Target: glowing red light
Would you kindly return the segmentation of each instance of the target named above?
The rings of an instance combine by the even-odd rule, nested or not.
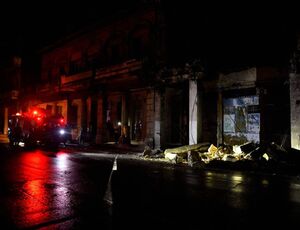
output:
[[[40,121],[41,121],[41,117],[37,117],[37,120]]]
[[[60,123],[64,123],[64,119],[60,119]]]
[[[38,113],[35,109],[33,112],[34,115],[37,115]]]

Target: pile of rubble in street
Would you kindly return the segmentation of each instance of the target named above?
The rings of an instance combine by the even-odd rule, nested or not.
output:
[[[264,166],[285,165],[286,167],[295,166],[296,164],[300,165],[300,151],[296,150],[292,151],[288,151],[279,145],[273,142],[265,146],[260,145],[252,142],[248,142],[241,145],[222,145],[218,146],[208,143],[203,143],[172,148],[167,149],[163,152],[157,150],[145,149],[143,155],[144,157],[153,158],[163,158],[166,160],[175,164],[186,163],[192,167],[210,165],[222,162],[233,162],[230,164],[238,164],[242,162],[252,163],[258,165]]]

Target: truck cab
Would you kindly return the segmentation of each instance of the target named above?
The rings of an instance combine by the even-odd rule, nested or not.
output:
[[[66,124],[64,119],[62,116],[56,115],[47,116],[44,112],[34,110],[27,113],[21,114],[19,113],[11,115],[9,119],[8,134],[10,145],[15,146],[38,146],[36,145],[45,146],[49,146],[57,147],[59,144],[64,143],[68,140],[68,134],[66,128]]]

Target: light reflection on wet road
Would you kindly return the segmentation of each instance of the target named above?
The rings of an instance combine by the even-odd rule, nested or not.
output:
[[[128,159],[124,156],[118,157],[118,170],[113,172],[111,186],[114,205],[109,210],[103,201],[103,199],[112,165],[115,155],[87,154],[77,154],[63,151],[53,152],[36,150],[24,152],[8,152],[0,155],[0,221],[11,228],[24,229],[119,229],[130,228],[140,229],[167,228],[200,229],[205,226],[211,229],[249,229],[265,227],[269,228],[284,224],[286,229],[300,223],[300,180],[296,177],[290,177],[237,172],[202,170]]]

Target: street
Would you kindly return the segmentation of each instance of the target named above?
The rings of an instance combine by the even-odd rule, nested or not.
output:
[[[117,155],[113,153],[102,151],[96,153],[64,149],[56,151],[36,150],[27,150],[7,151],[1,148],[0,159],[0,211],[1,229],[141,229],[153,229],[158,228],[175,229],[250,229],[266,227],[268,229],[280,225],[288,229],[300,223],[300,178],[296,177],[267,174],[259,174],[235,171],[213,170],[203,170],[152,161],[146,161],[130,155],[118,155],[116,169],[112,171],[113,163]],[[112,203],[106,203],[105,198],[110,198]]]

